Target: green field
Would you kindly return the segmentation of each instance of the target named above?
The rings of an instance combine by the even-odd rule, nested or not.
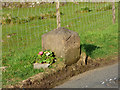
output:
[[[42,51],[41,42],[41,35],[42,35],[47,32],[56,28],[57,27],[55,15],[56,10],[55,8],[55,4],[45,4],[32,8],[15,8],[13,9],[3,8],[3,16],[10,14],[12,18],[13,17],[20,17],[16,19],[16,22],[20,22],[19,23],[15,23],[14,24],[15,20],[12,20],[11,23],[7,23],[4,25],[2,25],[2,41],[3,39],[2,48],[2,64],[3,66],[7,66],[7,68],[5,72],[3,72],[3,86],[14,84],[19,81],[23,80],[40,72],[41,72],[45,71],[42,69],[38,70],[34,70],[32,64],[34,61],[36,56],[41,49]],[[107,57],[111,55],[117,55],[118,51],[118,17],[117,19],[118,15],[117,2],[116,5],[116,23],[112,25],[112,10],[109,8],[109,4],[112,4],[110,3],[101,3],[97,4],[93,3],[80,3],[78,4],[68,3],[62,6],[60,6],[61,18],[61,26],[77,32],[79,34],[81,42],[82,51],[86,52],[91,58],[103,58]],[[81,8],[85,8],[88,7],[88,8],[93,11],[87,12],[80,12]],[[108,8],[104,6],[108,4]],[[103,7],[103,9],[100,8]],[[40,18],[43,17],[43,19]]]

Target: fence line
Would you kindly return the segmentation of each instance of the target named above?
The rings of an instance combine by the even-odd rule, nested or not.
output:
[[[79,33],[85,31],[90,30],[94,30],[98,28],[102,28],[104,26],[113,24],[112,23],[112,3],[80,3],[82,2],[76,3],[68,2],[64,3],[60,2],[59,10],[60,14],[60,19],[61,25],[57,23],[56,18],[57,18],[56,13],[56,3],[44,3],[39,5],[35,5],[35,7],[27,7],[26,9],[26,6],[21,8],[19,7],[14,8],[10,7],[9,8],[5,7],[3,7],[3,15],[2,24],[3,28],[2,31],[3,37],[2,35],[3,45],[3,55],[9,55],[10,52],[14,53],[14,55],[9,56],[11,57],[17,56],[17,53],[21,54],[19,55],[30,54],[28,53],[32,54],[38,52],[34,49],[38,46],[40,50],[41,48],[41,35],[49,31],[61,26],[61,27],[65,27],[69,29],[73,30]],[[116,5],[114,10],[117,10],[117,6],[118,5],[114,4]],[[117,16],[117,11],[115,12]],[[33,49],[33,50],[31,49],[32,47]]]

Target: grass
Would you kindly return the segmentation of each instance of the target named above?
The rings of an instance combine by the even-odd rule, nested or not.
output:
[[[48,19],[44,19],[40,20],[36,19],[26,23],[22,24],[7,24],[2,26],[2,40],[5,41],[1,44],[3,44],[2,49],[2,64],[3,66],[7,66],[7,68],[5,72],[3,72],[3,86],[14,84],[17,82],[25,79],[36,74],[45,71],[42,69],[38,70],[34,70],[32,64],[33,62],[36,58],[35,57],[40,50],[42,50],[41,41],[41,35],[42,35],[47,32],[56,28],[56,18],[46,18]],[[103,58],[111,55],[115,55],[118,51],[118,23],[114,24],[113,26],[112,21],[112,12],[111,10],[103,11],[95,11],[101,7],[104,7],[105,4],[83,3],[85,4],[81,3],[79,5],[70,3],[68,3],[63,6],[60,6],[60,10],[65,15],[61,15],[61,26],[77,32],[79,34],[81,42],[81,47],[82,51],[89,55],[92,58],[98,58],[102,57]],[[3,14],[6,14],[11,13],[12,16],[18,16],[19,18],[23,18],[25,17],[38,15],[47,13],[51,11],[55,11],[55,5],[49,4],[46,5],[44,5],[38,6],[34,8],[16,8],[12,10],[10,9],[3,9]],[[75,12],[86,6],[93,11],[84,13],[79,12]],[[10,33],[10,38],[6,38]],[[118,16],[117,12],[117,8],[116,11],[116,17]],[[119,20],[117,19],[116,19],[116,23]],[[17,33],[14,36],[13,33]],[[96,8],[95,10],[95,6],[96,4]]]

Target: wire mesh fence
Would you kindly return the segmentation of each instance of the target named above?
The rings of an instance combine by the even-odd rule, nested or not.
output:
[[[14,3],[7,3],[4,5],[3,6],[3,12],[2,17],[3,15],[2,22],[2,33],[3,51],[3,55],[8,55],[11,53],[15,54],[10,56],[15,56],[24,55],[26,51],[29,54],[33,54],[34,50],[33,52],[32,49],[35,50],[36,47],[40,47],[38,48],[41,49],[41,35],[47,32],[56,28],[57,27],[56,20],[56,3],[52,2],[53,3],[44,3],[44,2],[39,4],[32,2],[34,3],[28,3],[30,2],[24,3],[19,3],[21,2],[16,3],[12,2]],[[60,5],[60,13],[61,23],[61,27],[65,27],[71,30],[73,30],[79,33],[79,34],[83,34],[83,32],[93,30],[102,29],[112,24],[112,3],[108,2],[96,2],[98,3],[92,2],[79,2],[75,3],[71,2],[61,2]],[[117,12],[117,3],[116,5],[116,14]],[[117,13],[116,16],[117,18]]]
[[[26,61],[33,58],[33,56],[37,54],[41,49],[42,51],[41,40],[41,36],[45,33],[57,28],[56,11],[56,2],[5,2],[7,3],[2,3],[2,21],[1,19],[2,30],[0,34],[3,34],[1,35],[0,36],[2,37],[0,42],[2,45],[2,63],[4,66],[8,66],[12,67],[8,70],[12,73],[8,76],[9,72],[4,74],[3,80],[5,81],[4,84],[8,83],[6,78],[10,79],[9,78],[9,76],[14,78],[16,74],[16,78],[17,77],[17,73],[22,74],[20,75],[22,76],[18,75],[19,77],[28,76],[26,75],[28,74],[24,75],[27,68],[24,69],[23,65],[27,67],[27,64],[30,62],[25,62],[26,59]],[[100,31],[105,31],[103,30],[113,24],[112,7],[112,3],[110,2],[60,2],[59,11],[60,9],[60,21],[61,27],[64,27],[77,32],[79,34],[81,41],[81,43],[84,43],[81,36],[89,32]],[[116,23],[118,22],[118,3],[115,3]],[[30,68],[28,68],[28,71],[34,72],[36,71],[32,70],[30,65]],[[18,68],[18,64],[22,66]],[[20,68],[24,70],[17,69]],[[24,60],[24,64],[22,60]],[[20,72],[24,72],[24,74],[22,73]],[[12,82],[12,81],[13,80],[9,81]]]

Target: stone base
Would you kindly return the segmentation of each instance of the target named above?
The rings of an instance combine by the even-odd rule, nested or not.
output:
[[[65,59],[65,63],[68,65],[70,65],[77,62],[79,60],[80,56],[80,38],[78,34],[78,33],[75,32],[61,27],[62,28],[55,29],[43,35],[42,36],[42,46],[43,50],[50,50],[55,53],[56,56],[59,57],[63,58]]]
[[[35,70],[36,69],[46,68],[51,64],[45,64],[35,63],[33,65]]]

